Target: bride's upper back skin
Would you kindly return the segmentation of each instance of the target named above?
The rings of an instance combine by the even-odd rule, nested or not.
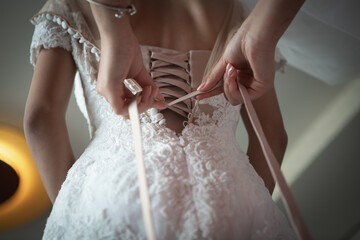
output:
[[[130,19],[132,28],[140,45],[146,45],[155,46],[177,50],[182,52],[186,52],[190,50],[212,50],[217,37],[221,29],[224,20],[231,0],[154,0],[150,1],[144,0],[133,0],[132,2],[135,6],[137,10],[137,14],[133,15]],[[85,19],[99,47],[100,36],[89,5],[85,0],[76,0],[84,15]]]
[[[153,46],[176,50],[182,52],[187,52],[190,50],[212,50],[216,40],[222,28],[232,0],[154,0],[150,1],[146,0],[133,0],[132,2],[135,6],[137,10],[136,14],[130,17],[130,22],[135,35],[140,45],[144,45]],[[85,0],[76,0],[83,14],[98,47],[100,47],[100,35],[89,5]],[[188,119],[168,109],[161,111],[166,120],[166,126],[178,133],[182,131],[184,127],[183,122]]]

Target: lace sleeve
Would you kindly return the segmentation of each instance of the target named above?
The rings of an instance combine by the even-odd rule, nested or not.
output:
[[[58,47],[60,47],[70,52],[72,51],[71,44],[71,39],[67,31],[63,29],[60,25],[55,23],[51,21],[42,21],[35,25],[35,28],[30,48],[30,62],[34,67],[39,53],[42,48],[48,49]]]

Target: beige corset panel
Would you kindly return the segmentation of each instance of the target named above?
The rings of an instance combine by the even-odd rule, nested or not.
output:
[[[201,50],[192,50],[186,53],[178,52],[179,51],[159,47],[147,46],[141,46],[141,52],[142,50],[144,64],[150,75],[162,94],[165,98],[166,103],[168,103],[196,90],[196,89],[201,83],[205,68],[211,53],[211,51]],[[186,118],[187,118],[189,113],[191,112],[194,106],[194,101],[187,99],[182,102],[176,103],[168,108]]]

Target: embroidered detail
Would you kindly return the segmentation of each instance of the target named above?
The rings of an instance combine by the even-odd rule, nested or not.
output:
[[[45,21],[49,21],[59,25],[63,29],[56,32],[59,34],[64,34],[68,33],[70,37],[74,39],[73,44],[77,44],[82,45],[83,51],[82,50],[83,59],[86,59],[90,54],[94,56],[96,60],[97,64],[100,60],[101,51],[98,47],[80,32],[77,28],[73,26],[65,19],[61,16],[55,13],[51,12],[44,11],[33,16],[30,21],[35,25],[39,24]],[[90,83],[95,84],[96,78],[97,78],[98,66],[92,61],[83,61],[84,66],[88,75],[90,79]],[[76,48],[72,55],[76,55],[78,48]],[[73,58],[76,60],[76,57]]]
[[[240,236],[245,239],[290,239],[294,238],[285,218],[272,200],[261,179],[252,167],[246,154],[240,149],[235,137],[235,131],[238,123],[240,106],[233,106],[228,103],[222,94],[199,102],[212,108],[212,113],[194,111],[195,122],[187,125],[179,136],[164,125],[165,120],[156,109],[150,109],[140,115],[143,145],[149,190],[157,234],[164,239],[236,239]],[[92,128],[92,138],[84,152],[69,170],[55,202],[45,228],[43,239],[145,239],[139,198],[130,121],[114,114],[108,102],[96,92],[95,85],[90,81],[97,68],[93,63],[100,53],[87,38],[62,18],[48,12],[39,15],[34,21],[38,24],[44,21],[51,23],[39,26],[49,28],[36,33],[45,34],[33,38],[46,38],[45,31],[61,33],[57,37],[71,36],[71,43],[63,46],[71,50],[79,72],[79,77],[81,91],[75,91],[76,97],[85,100],[78,102],[80,108],[84,108]],[[164,68],[167,77],[180,79],[185,83],[188,79],[183,75],[188,69],[186,63],[163,61],[163,56],[155,54],[153,58],[156,62],[153,67],[155,76],[161,80]],[[56,46],[59,39],[49,37],[42,43],[48,46]],[[78,22],[82,20],[75,13],[71,13]]]

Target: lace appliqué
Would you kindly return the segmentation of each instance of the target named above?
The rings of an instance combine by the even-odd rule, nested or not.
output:
[[[234,134],[239,117],[240,106],[233,106],[228,103],[222,94],[199,102],[208,105],[214,110],[210,113],[195,111],[195,122],[187,125],[179,136],[173,131],[165,126],[165,121],[161,113],[153,109],[140,114],[145,162],[156,231],[160,239],[236,239],[240,236],[245,239],[291,239],[291,233],[286,224],[285,218],[276,207],[260,179],[250,164],[246,155],[239,147]],[[114,114],[110,106],[102,96],[98,95],[95,88],[96,60],[99,60],[100,52],[79,30],[71,26],[66,20],[55,14],[41,13],[36,16],[34,20],[37,24],[34,39],[44,39],[42,46],[60,46],[72,53],[81,77],[79,87],[83,91],[76,91],[77,97],[83,98],[82,105],[92,127],[93,137],[85,151],[69,170],[49,217],[44,233],[44,239],[145,239],[139,199],[136,170],[130,121]],[[72,12],[71,16],[81,29],[83,19],[78,13]],[[38,47],[39,40],[33,40],[32,50]],[[57,35],[61,43],[47,35]],[[36,63],[36,54],[32,54],[33,63]],[[63,36],[67,39],[63,46]]]
[[[48,21],[43,21],[35,26],[34,34],[32,40],[30,50],[31,48],[30,55],[30,61],[33,66],[35,66],[37,58],[41,49],[43,48],[48,49],[53,48],[60,47],[70,52],[72,49],[71,44],[70,37],[67,32],[64,32],[63,28],[56,23],[56,24],[52,22]]]

